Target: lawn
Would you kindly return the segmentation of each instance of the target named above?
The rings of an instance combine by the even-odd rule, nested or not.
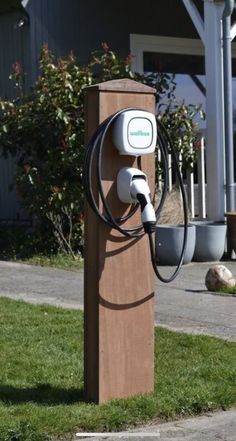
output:
[[[233,287],[229,288],[224,287],[226,288],[222,288],[221,292],[220,293],[220,294],[228,296],[226,295],[234,296],[232,297],[236,296],[236,286]]]
[[[84,262],[82,258],[75,259],[71,256],[65,254],[59,253],[48,255],[41,254],[37,254],[30,256],[32,257],[25,258],[11,259],[11,260],[31,265],[36,265],[49,267],[67,270],[72,271],[81,270],[84,266]]]
[[[63,440],[70,439],[70,435],[78,431],[104,431],[125,429],[129,426],[141,424],[151,420],[164,419],[196,414],[218,408],[225,409],[236,404],[236,344],[205,336],[193,336],[171,332],[161,328],[156,328],[156,370],[155,393],[126,400],[117,400],[101,406],[85,403],[83,399],[83,315],[81,311],[69,310],[43,305],[32,305],[17,301],[0,298],[0,348],[1,352],[0,363],[0,441],[45,441],[51,438],[58,439],[61,435]]]

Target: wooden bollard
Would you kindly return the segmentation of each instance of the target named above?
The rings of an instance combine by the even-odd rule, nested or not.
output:
[[[85,270],[84,299],[85,329],[85,358],[84,362],[85,394],[88,401],[103,403],[111,399],[128,397],[151,392],[154,386],[154,273],[152,268],[147,235],[138,239],[132,239],[125,237],[102,222],[87,204],[85,216]],[[147,86],[127,79],[110,81],[89,87],[86,91],[86,141],[88,142],[101,122],[119,110],[129,107],[146,110],[155,113],[155,90]],[[135,157],[120,155],[112,143],[111,133],[109,133],[105,144],[102,167],[102,177],[103,189],[112,212],[116,216],[123,216],[130,207],[119,201],[116,189],[116,178],[119,170],[125,166],[137,166],[137,161]],[[154,187],[155,168],[154,153],[141,157],[142,170],[147,174],[149,185],[152,191]],[[133,217],[124,223],[124,227],[142,224],[139,209]],[[98,205],[102,208],[101,203],[97,200]],[[96,179],[94,185],[96,189]]]

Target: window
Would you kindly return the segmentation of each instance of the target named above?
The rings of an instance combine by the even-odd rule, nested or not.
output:
[[[175,74],[175,81],[177,85],[175,95],[179,101],[184,101],[188,104],[201,104],[205,111],[205,77],[204,54],[204,48],[201,40],[191,39],[156,36],[151,36],[135,34],[131,34],[130,39],[130,47],[131,53],[134,57],[133,64],[133,69],[138,72],[142,73],[149,72],[162,72]],[[236,45],[232,44],[233,60],[233,86],[233,100],[235,104],[234,114],[236,115]]]

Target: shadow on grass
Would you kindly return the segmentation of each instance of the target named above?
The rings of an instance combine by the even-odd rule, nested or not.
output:
[[[84,390],[81,388],[75,389],[77,388],[66,389],[54,387],[49,384],[40,384],[31,388],[18,388],[8,385],[0,385],[0,401],[1,401],[8,405],[15,404],[25,403],[30,402],[47,406],[48,405],[72,404],[78,402],[85,402],[84,395]]]

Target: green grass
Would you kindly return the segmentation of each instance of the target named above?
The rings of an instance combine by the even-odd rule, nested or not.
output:
[[[82,257],[75,260],[72,256],[67,255],[65,254],[59,253],[57,254],[46,255],[40,254],[36,254],[30,257],[23,259],[14,259],[14,261],[32,265],[35,265],[51,267],[67,270],[73,271],[74,270],[78,270],[82,269],[84,265]]]
[[[222,287],[221,294],[233,296],[236,296],[236,286],[230,288],[226,288],[228,287],[223,288]]]
[[[162,328],[156,329],[156,366],[155,393],[126,400],[117,400],[101,406],[85,403],[83,399],[83,315],[81,311],[67,310],[44,305],[33,305],[1,298],[0,303],[0,324],[1,328],[0,339],[0,441],[46,441],[49,437],[69,439],[69,434],[78,431],[98,431],[121,430],[131,425],[143,424],[151,420],[172,418],[180,416],[197,414],[209,410],[220,408],[227,408],[236,404],[236,344],[209,337],[173,333]]]

